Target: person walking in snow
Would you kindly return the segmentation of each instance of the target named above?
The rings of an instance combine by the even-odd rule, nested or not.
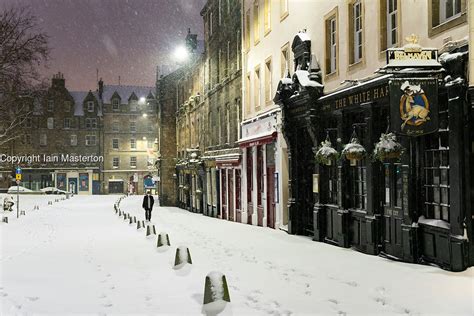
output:
[[[143,199],[142,207],[144,208],[145,212],[145,218],[147,221],[151,221],[151,214],[153,207],[154,203],[154,199],[150,191],[147,191],[147,192]]]
[[[3,203],[3,210],[6,211],[12,211],[12,208],[14,204],[15,204],[11,195],[7,195],[4,200]]]

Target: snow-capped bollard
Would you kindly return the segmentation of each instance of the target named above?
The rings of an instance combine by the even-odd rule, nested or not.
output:
[[[37,210],[41,209],[39,207],[39,205],[35,205],[35,209]]]
[[[122,219],[127,220],[129,216],[129,215],[130,214],[126,213],[124,214],[124,218]]]
[[[225,275],[219,272],[211,272],[206,276],[205,283],[203,305],[203,311],[208,315],[216,315],[222,312],[225,308],[227,303],[230,302],[230,297],[227,283]]]
[[[54,202],[57,202],[55,203],[59,202],[59,199],[55,199]]]
[[[118,213],[119,217],[122,216],[122,211],[119,211]]]
[[[145,229],[145,221],[143,220],[139,221],[137,221],[137,230],[140,230]]]
[[[136,217],[134,216],[135,217],[130,217],[129,215],[129,224],[131,225],[135,223],[136,223]]]
[[[8,218],[9,217],[5,216],[2,218],[2,222],[4,223],[8,223]]]
[[[147,229],[146,236],[148,238],[154,237],[156,234],[156,232],[155,225],[147,225]]]
[[[180,269],[188,264],[192,264],[192,261],[190,253],[188,247],[183,246],[176,248],[175,262],[173,267],[175,270]]]
[[[20,215],[26,215],[26,214],[25,210],[21,210],[20,213]]]
[[[157,243],[157,247],[167,246],[171,246],[170,245],[169,235],[167,233],[163,232],[161,232],[158,236]]]
[[[52,205],[52,201],[48,201],[48,205]]]

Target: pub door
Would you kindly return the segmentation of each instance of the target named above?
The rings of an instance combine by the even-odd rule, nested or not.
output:
[[[234,221],[234,196],[233,177],[233,169],[228,169],[228,220],[233,221]]]
[[[403,209],[404,192],[403,191],[402,165],[399,163],[384,163],[384,178],[385,184],[383,216],[383,251],[387,254],[399,258],[403,258],[402,237]]]
[[[275,228],[275,168],[274,166],[270,166],[268,167],[267,168],[267,226],[271,228]]]

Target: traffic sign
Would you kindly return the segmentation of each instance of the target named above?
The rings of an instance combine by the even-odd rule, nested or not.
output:
[[[17,167],[16,170],[16,174],[22,174],[22,169],[19,167]]]
[[[22,178],[22,174],[20,173],[19,175],[17,172],[16,177],[17,182],[21,180]]]

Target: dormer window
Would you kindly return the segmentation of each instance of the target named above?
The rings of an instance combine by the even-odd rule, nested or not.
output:
[[[89,101],[88,100],[87,105],[88,112],[94,112],[94,103],[93,101]]]
[[[112,102],[112,108],[114,111],[118,111],[119,109],[119,99],[113,99]]]

